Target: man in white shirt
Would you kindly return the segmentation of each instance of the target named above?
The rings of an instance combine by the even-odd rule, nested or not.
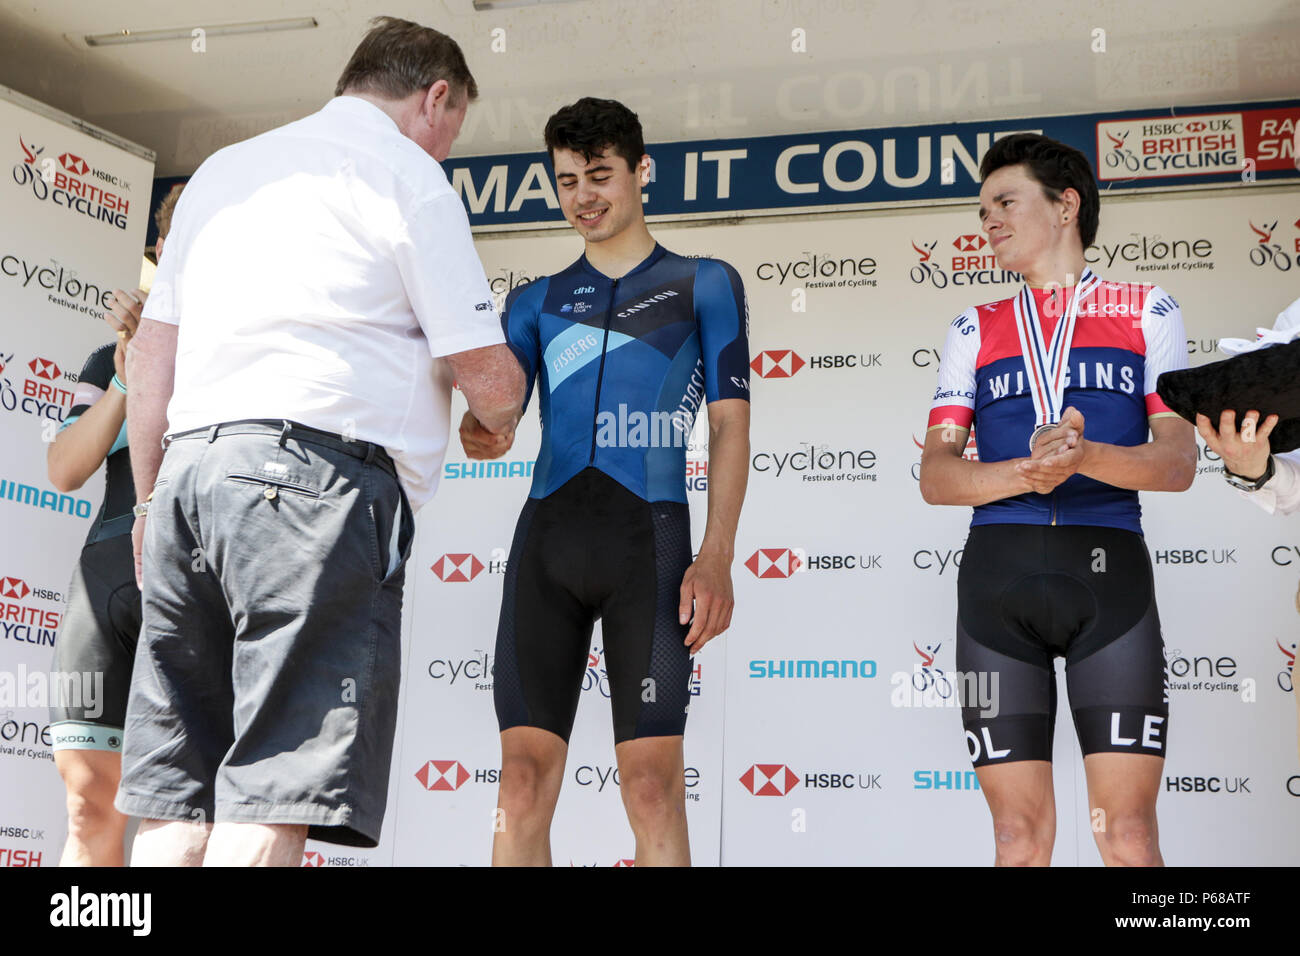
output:
[[[213,154],[196,172],[182,198],[142,322],[130,348],[128,419],[138,501],[134,545],[144,598],[144,619],[128,705],[118,809],[144,818],[134,846],[134,864],[298,865],[306,836],[346,845],[376,846],[386,803],[399,682],[402,588],[415,511],[433,496],[447,442],[452,378],[465,394],[487,456],[508,449],[523,398],[523,373],[506,345],[463,207],[441,168],[478,88],[453,39],[408,21],[378,17],[339,79],[335,98],[316,114]]]

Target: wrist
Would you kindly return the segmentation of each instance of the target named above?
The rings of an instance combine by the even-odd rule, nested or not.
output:
[[[1275,471],[1274,461],[1271,455],[1267,458],[1264,468],[1261,473],[1254,476],[1246,475],[1230,470],[1225,462],[1223,468],[1224,478],[1229,484],[1244,491],[1252,492],[1260,490],[1274,477]]]
[[[112,386],[123,395],[127,394],[127,385],[122,381],[117,373],[112,376],[111,382]]]
[[[701,546],[697,559],[704,560],[719,560],[730,564],[734,559],[734,545],[715,542],[706,539]]]

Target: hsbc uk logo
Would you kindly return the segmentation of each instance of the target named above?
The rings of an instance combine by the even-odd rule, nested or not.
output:
[[[17,600],[21,600],[31,593],[31,589],[23,580],[10,577],[4,577],[0,579],[0,598],[5,598]]]
[[[498,548],[492,551],[486,564],[472,553],[447,553],[439,557],[430,567],[439,580],[445,583],[467,583],[472,581],[485,571],[490,574],[504,574],[508,557],[504,549]]]
[[[427,791],[456,791],[471,778],[469,771],[457,760],[429,760],[414,774],[421,784]]]
[[[865,571],[881,569],[883,556],[878,554],[843,555],[831,554],[809,554],[803,548],[766,548],[755,551],[743,564],[756,577],[762,579],[782,579],[813,571]]]
[[[814,354],[806,359],[791,349],[779,350],[766,350],[758,354],[750,364],[750,368],[763,379],[791,378],[806,366],[810,371],[875,368],[883,366],[882,353],[842,353]]]
[[[741,784],[754,796],[785,796],[795,787],[801,784],[807,789],[844,791],[848,790],[871,791],[883,789],[881,781],[882,774],[851,771],[805,773],[801,776],[786,764],[759,764],[755,763],[739,777]]]
[[[57,380],[62,373],[56,363],[50,360],[39,357],[35,357],[28,363],[28,367],[34,376],[48,380]]]
[[[85,160],[73,154],[65,152],[59,156],[59,161],[65,170],[79,176],[85,176],[89,171],[89,167]]]

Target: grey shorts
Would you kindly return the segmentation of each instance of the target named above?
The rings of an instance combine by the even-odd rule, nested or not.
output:
[[[150,819],[308,825],[310,838],[349,846],[376,846],[386,805],[400,675],[400,629],[404,573],[414,528],[410,506],[387,454],[377,446],[287,424],[231,423],[172,437],[161,466],[146,526],[142,627],[132,678],[124,732],[122,780],[115,804],[124,813]]]

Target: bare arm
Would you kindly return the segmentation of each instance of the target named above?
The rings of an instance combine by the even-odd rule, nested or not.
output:
[[[935,425],[928,430],[921,460],[920,488],[923,499],[929,504],[944,505],[975,506],[1034,491],[1032,484],[1017,471],[1018,464],[1026,459],[1014,459],[991,463],[965,460],[962,455],[966,447],[969,429],[953,425]]]
[[[470,412],[485,429],[496,434],[511,433],[522,414],[522,405],[525,394],[525,377],[518,361],[507,345],[499,344],[452,354],[445,356],[468,403]]]
[[[1032,482],[1053,487],[1076,472],[1118,488],[1151,491],[1184,491],[1192,484],[1196,469],[1196,448],[1191,424],[1175,416],[1161,416],[1148,420],[1153,440],[1134,446],[1123,446],[1090,441],[1086,437],[1086,425],[1076,410],[1067,407],[1062,425],[1055,432],[1043,437],[1046,445],[1058,445],[1053,436],[1064,432],[1077,431],[1077,439],[1071,447],[1064,447],[1040,457],[1037,452],[1031,460],[1020,464],[1017,469]]]
[[[178,330],[177,326],[144,318],[127,348],[127,369],[129,385],[127,404],[128,438],[137,502],[143,502],[152,491],[163,456],[161,441],[166,429],[166,410],[174,388],[174,377]]]
[[[730,569],[734,556],[734,539],[747,485],[750,446],[749,439],[750,403],[742,399],[721,399],[708,404],[708,417],[710,430],[708,504],[705,533],[698,557],[685,573],[679,593],[679,622],[693,623],[684,641],[693,656],[711,639],[729,628],[734,607],[734,595]]]
[[[111,387],[80,417],[57,434],[47,451],[47,468],[50,481],[60,492],[71,492],[81,488],[103,463],[119,434],[126,412],[126,396],[116,388]]]

